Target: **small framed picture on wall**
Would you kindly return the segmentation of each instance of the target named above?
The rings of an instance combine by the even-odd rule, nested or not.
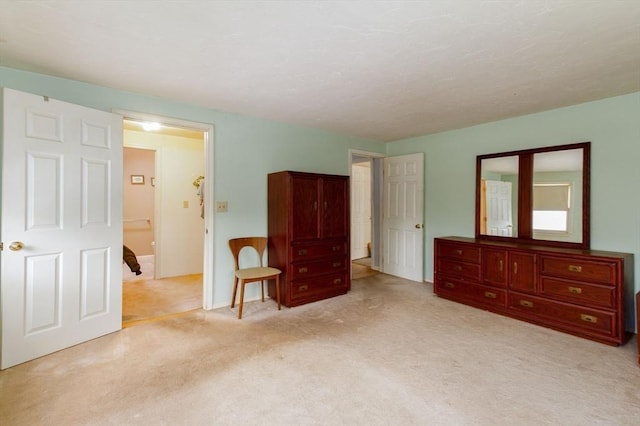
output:
[[[145,181],[144,179],[144,175],[131,175],[131,184],[133,184],[144,185]]]

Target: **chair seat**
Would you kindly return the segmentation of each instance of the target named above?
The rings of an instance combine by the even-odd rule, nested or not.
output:
[[[241,269],[235,272],[235,276],[240,279],[245,280],[258,279],[256,278],[269,277],[274,276],[281,273],[280,269],[269,267],[253,267],[249,268]]]

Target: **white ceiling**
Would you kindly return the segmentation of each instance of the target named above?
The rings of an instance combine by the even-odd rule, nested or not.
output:
[[[16,1],[0,0],[0,65],[88,82],[226,111],[328,130],[343,134],[388,141],[462,127],[633,92],[640,91],[640,0],[542,0],[308,1]]]

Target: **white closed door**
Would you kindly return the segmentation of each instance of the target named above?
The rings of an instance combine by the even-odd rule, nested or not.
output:
[[[423,282],[423,217],[424,159],[422,153],[384,158],[383,192],[383,272],[415,281]]]
[[[116,115],[9,89],[3,90],[2,224],[1,281],[2,333],[1,368],[6,368],[121,329],[122,305],[122,117]]]
[[[513,236],[512,203],[512,187],[510,182],[496,181],[486,180],[486,203],[487,231],[488,235],[493,235],[509,237]]]

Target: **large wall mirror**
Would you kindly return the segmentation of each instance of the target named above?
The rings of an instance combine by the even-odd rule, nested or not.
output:
[[[476,238],[499,241],[525,242],[560,247],[589,248],[590,142],[483,155],[477,157],[476,188]]]

